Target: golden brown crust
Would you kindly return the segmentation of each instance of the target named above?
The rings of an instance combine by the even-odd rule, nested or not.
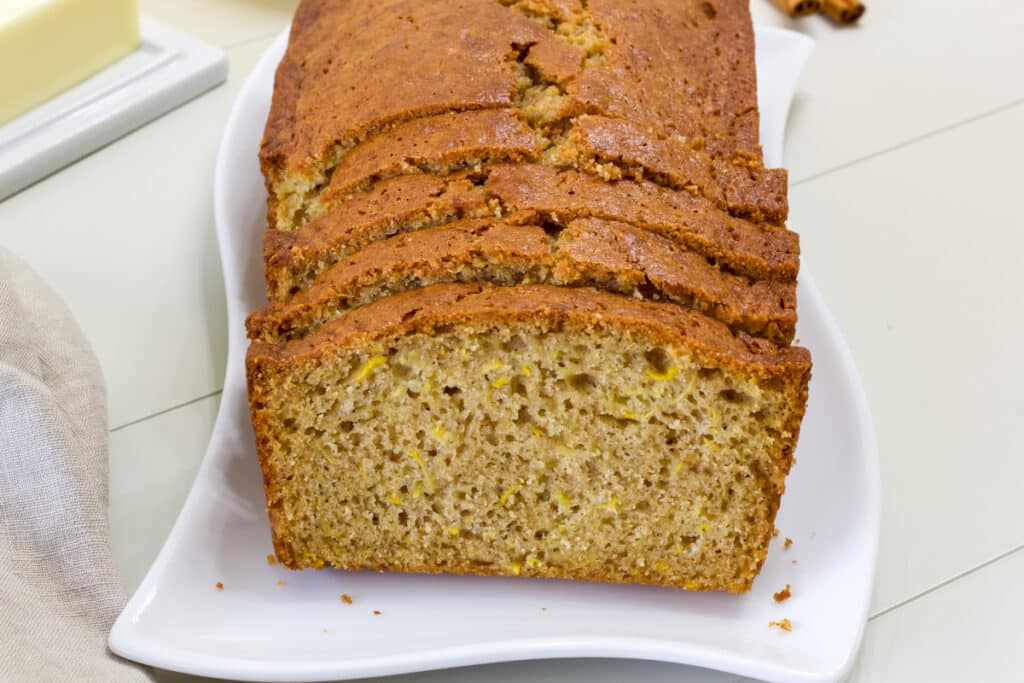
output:
[[[290,294],[293,282],[308,283],[318,273],[371,242],[392,235],[463,218],[516,213],[522,223],[553,220],[565,225],[580,217],[595,217],[632,224],[673,240],[688,249],[712,258],[737,273],[750,277],[785,281],[794,279],[799,268],[799,241],[796,233],[775,226],[755,224],[726,214],[704,199],[686,192],[667,189],[645,181],[621,180],[610,184],[593,175],[534,164],[495,164],[488,169],[486,181],[474,180],[471,174],[461,173],[439,177],[423,174],[401,175],[375,184],[367,193],[356,193],[297,231],[268,230],[263,241],[269,297],[274,301]]]
[[[267,230],[264,236],[265,273],[269,298],[273,300],[288,297],[295,273],[314,275],[328,267],[339,259],[371,242],[397,233],[448,222],[461,218],[486,216],[492,214],[483,191],[463,174],[442,177],[424,174],[401,175],[378,183],[367,192],[358,194],[339,204],[298,231]]]
[[[682,138],[657,138],[630,121],[584,114],[574,119],[566,143],[555,150],[549,161],[558,166],[576,166],[603,177],[647,179],[668,188],[698,194],[733,215],[760,222],[783,223],[788,212],[786,171],[716,160],[686,144]],[[400,123],[366,140],[343,155],[331,173],[330,181],[317,200],[326,207],[377,181],[404,173],[428,172],[442,175],[466,167],[481,169],[491,163],[537,161],[542,146],[521,112],[513,108],[439,114]]]
[[[760,225],[733,217],[718,209],[706,200],[686,192],[667,189],[646,181],[621,180],[611,184],[591,175],[569,170],[561,171],[541,165],[501,165],[491,167],[485,189],[500,199],[506,211],[531,212],[566,223],[580,217],[604,218],[629,223],[664,235],[693,250],[715,259],[740,273],[754,277],[786,280],[794,278],[799,268],[799,240],[796,233],[770,225]]]
[[[538,282],[576,286],[594,286],[622,293],[655,295],[695,308],[743,331],[787,344],[792,339],[796,318],[795,282],[754,281],[723,271],[667,239],[627,224],[599,219],[580,219],[552,238],[540,226],[514,225],[495,219],[470,219],[397,236],[370,245],[323,272],[310,287],[249,317],[247,324],[251,338],[275,341],[304,335],[320,321],[336,317],[343,310],[367,303],[367,297],[379,297],[423,285],[444,282],[488,281],[499,284]]]
[[[653,136],[638,123],[600,116],[582,115],[574,121],[571,136],[579,155],[595,164],[611,162],[623,167],[621,171],[624,175],[649,178],[674,189],[684,189],[701,195],[732,214],[757,221],[784,222],[788,213],[786,171],[779,169],[768,170],[760,167],[717,160],[694,148],[684,136],[662,137]]]
[[[524,76],[539,84],[553,84],[561,90],[563,124],[572,129],[579,114],[596,114],[607,121],[628,121],[634,128],[631,142],[660,149],[649,172],[672,179],[674,173],[693,177],[692,169],[669,163],[685,149],[695,154],[709,154],[720,164],[760,168],[752,33],[746,8],[738,1],[664,3],[653,0],[631,3],[628,10],[613,1],[580,4],[532,0],[463,0],[453,3],[394,0],[378,3],[305,0],[296,14],[288,49],[278,69],[273,101],[261,151],[261,164],[268,183],[270,225],[277,227],[278,182],[287,174],[308,179],[312,188],[320,189],[334,159],[356,152],[367,137],[401,138],[393,129],[405,122],[446,113],[520,107]],[[753,184],[726,167],[721,174],[723,183],[742,181],[731,191],[712,177],[699,189],[708,196],[735,202],[735,213],[779,222],[785,218],[785,205],[779,203],[778,177],[752,178]],[[489,141],[469,137],[465,144],[479,157]],[[345,57],[336,55],[336,45],[346,45]],[[498,144],[493,158],[502,158]]]
[[[628,120],[671,136],[680,135],[700,144],[715,157],[727,160],[741,158],[760,163],[755,73],[753,67],[754,44],[748,5],[744,0],[710,0],[706,2],[660,2],[655,0],[627,3],[616,0],[592,0],[586,5],[595,22],[619,45],[631,48],[611,50],[605,57],[603,68],[586,70],[567,88],[570,95],[581,104],[578,108]]]
[[[764,221],[778,223],[785,221],[788,216],[788,172],[784,169],[766,169],[755,165],[714,163],[715,184],[724,194],[723,203],[732,214],[749,218],[755,221]]]
[[[722,270],[697,253],[689,251],[670,239],[622,222],[590,218],[574,221],[559,235],[556,274],[556,281],[589,284],[589,280],[608,278],[642,289],[646,286],[653,287],[671,300],[694,308],[742,331],[787,344],[793,339],[796,320],[796,281],[754,280]]]
[[[509,48],[558,42],[537,22],[492,0],[463,0],[449,3],[397,0],[375,3],[303,0],[295,16],[288,51],[279,68],[274,98],[261,154],[265,168],[300,169],[330,145],[356,139],[387,124],[433,113],[511,105],[515,84],[515,53]],[[583,111],[596,111],[695,139],[702,138],[725,158],[760,158],[757,140],[756,83],[752,68],[753,38],[748,11],[740,0],[664,3],[651,0],[625,5],[615,0],[596,0],[586,6],[594,21],[615,43],[633,48],[608,51],[601,68],[584,70],[570,83],[569,92]],[[583,9],[555,5],[548,8],[563,16]],[[555,63],[566,64],[565,50],[552,45],[549,51],[563,55]],[[400,81],[401,88],[380,87],[382,82]],[[345,58],[338,57],[337,45],[345,45]],[[558,70],[563,78],[571,76],[564,66]]]
[[[380,288],[385,295],[424,284],[459,281],[460,273],[470,279],[484,279],[479,267],[482,262],[503,266],[504,272],[518,273],[521,277],[547,267],[551,254],[550,239],[539,226],[515,226],[492,218],[462,220],[410,233],[400,234],[371,244],[338,262],[322,274],[307,288],[252,314],[247,321],[250,338],[271,341],[292,337],[295,331],[301,336],[319,319],[330,319],[332,309],[348,307],[364,288]]]
[[[575,46],[554,40],[546,40],[531,46],[523,61],[526,65],[535,69],[543,76],[553,81],[562,82],[568,82],[575,78],[581,72],[583,67],[584,53]]]
[[[524,46],[554,39],[543,27],[491,0],[460,0],[456,2],[423,2],[419,0],[389,0],[378,2],[304,0],[295,15],[288,49],[278,71],[273,102],[261,152],[263,169],[272,175],[279,170],[302,172],[331,145],[356,142],[368,133],[405,120],[445,112],[510,106],[516,86],[516,45]]]
[[[513,161],[534,160],[539,150],[537,139],[521,115],[513,108],[447,113],[405,122],[359,145],[342,157],[332,174],[330,184],[321,195],[321,201],[328,203],[380,179],[411,172],[424,172],[446,173],[459,167],[493,161]]]
[[[417,333],[429,334],[448,325],[488,327],[516,325],[532,325],[554,329],[569,327],[588,329],[614,326],[641,334],[658,343],[687,349],[709,363],[761,378],[802,376],[810,370],[810,354],[801,347],[781,347],[767,340],[733,333],[724,324],[669,303],[641,301],[589,288],[569,288],[547,285],[525,285],[509,287],[459,283],[434,285],[397,294],[360,308],[330,322],[307,337],[282,344],[252,343],[246,357],[251,373],[275,365],[312,362],[344,348],[382,342],[388,338]]]

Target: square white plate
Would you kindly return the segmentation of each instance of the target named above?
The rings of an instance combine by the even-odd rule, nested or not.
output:
[[[778,537],[753,588],[747,595],[699,594],[677,590],[545,580],[388,574],[329,570],[293,572],[266,563],[272,548],[246,402],[243,361],[247,344],[243,323],[246,313],[264,302],[261,251],[265,196],[256,156],[271,96],[274,70],[287,44],[283,33],[257,65],[239,96],[222,142],[215,180],[216,219],[227,294],[230,331],[228,368],[220,412],[209,449],[182,513],[157,560],[113,628],[109,646],[120,655],[155,666],[199,675],[254,680],[325,680],[379,675],[507,660],[587,656],[640,658],[692,664],[775,681],[838,681],[850,667],[862,634],[873,580],[879,528],[879,479],[875,440],[865,398],[849,352],[805,271],[799,286],[799,339],[812,350],[814,365],[810,404],[777,526],[796,542],[787,552]],[[763,29],[756,31],[763,140],[769,165],[779,165],[785,117],[798,74],[811,49],[811,40],[790,32]],[[791,583],[793,598],[779,606],[771,595]],[[768,627],[769,620],[790,618],[792,634]],[[350,607],[339,600],[343,591],[356,600]]]

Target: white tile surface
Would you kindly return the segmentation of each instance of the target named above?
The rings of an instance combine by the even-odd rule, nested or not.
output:
[[[269,41],[262,41],[229,51],[231,73],[227,83],[0,204],[0,243],[26,259],[50,284],[75,313],[100,360],[107,381],[112,428],[220,389],[223,380],[226,340],[223,286],[214,232],[212,204],[212,172],[223,125],[240,84]]]
[[[140,0],[140,11],[222,47],[232,47],[244,42],[258,38],[270,37],[280,31],[291,19],[299,0]]]
[[[867,0],[868,11],[854,27],[838,28],[822,15],[790,21],[767,0],[750,1],[755,22],[783,26],[807,33],[817,40],[816,50],[805,72],[791,114],[785,157],[794,181],[889,148],[926,133],[934,131],[1024,98],[1024,49],[1020,46],[1024,30],[1024,3],[1001,0],[973,0],[966,2],[923,0]]]
[[[1022,105],[799,186],[791,192],[791,226],[802,232],[802,256],[847,338],[864,379],[878,431],[883,483],[882,540],[874,606],[881,610],[1024,542],[1024,498],[1019,494],[1024,477],[1024,447],[1019,436],[1024,403],[1019,384],[1024,374],[1024,357],[1020,352],[1024,329],[1024,219],[1014,205],[1021,192],[1019,160],[1024,154],[1024,109]]]
[[[110,526],[115,558],[129,594],[135,590],[163,545],[186,498],[206,449],[219,406],[220,396],[216,395],[113,432],[110,436]]]
[[[568,659],[549,661],[529,661],[453,669],[390,677],[363,679],[363,683],[623,683],[627,682],[660,683],[735,683],[739,680],[735,676],[708,670],[653,662],[601,659]],[[166,671],[160,671],[155,674],[157,683],[213,683],[213,679],[204,679]]]
[[[419,674],[371,679],[376,683],[478,683],[483,680],[492,683],[550,683],[643,681],[647,683],[734,683],[737,677],[719,672],[682,666],[650,662],[633,662],[622,660],[569,659],[565,660],[523,662],[473,667],[444,671],[436,671]]]
[[[918,600],[869,623],[858,664],[847,683],[900,683],[910,681],[927,681],[931,683],[961,683],[967,681],[991,683],[1020,683],[1024,669],[1024,629],[1021,625],[1021,615],[1024,611],[1024,549],[997,563],[979,570]]]

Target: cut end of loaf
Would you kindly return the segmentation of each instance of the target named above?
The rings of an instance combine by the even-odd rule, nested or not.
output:
[[[277,555],[288,568],[334,567],[571,578],[741,592],[749,588],[765,557],[802,410],[807,368],[796,367],[771,379],[756,379],[701,360],[687,348],[667,346],[636,331],[547,329],[526,323],[509,326],[458,325],[435,335],[409,334],[285,363],[250,353],[250,389]]]

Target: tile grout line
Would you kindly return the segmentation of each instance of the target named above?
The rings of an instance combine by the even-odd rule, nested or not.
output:
[[[188,406],[204,400],[218,395],[222,393],[223,389],[218,389],[212,392],[153,413],[130,421],[109,429],[109,433],[114,433],[124,429]]]
[[[245,39],[237,42],[222,46],[222,49],[226,52],[239,48],[244,47],[257,42],[273,38],[280,34],[281,30],[291,23],[285,25],[272,32],[264,34],[254,37]]]
[[[1015,554],[1024,550],[1024,542],[972,568],[968,569],[929,588],[869,616],[868,621],[870,622],[903,607],[970,575],[1006,559]]]
[[[844,170],[862,162],[870,160],[903,148],[908,147],[933,137],[949,132],[958,128],[1007,111],[1024,104],[1024,98],[1020,98],[992,109],[916,136],[899,143],[813,174],[790,183],[791,188],[800,186],[836,172]]]

